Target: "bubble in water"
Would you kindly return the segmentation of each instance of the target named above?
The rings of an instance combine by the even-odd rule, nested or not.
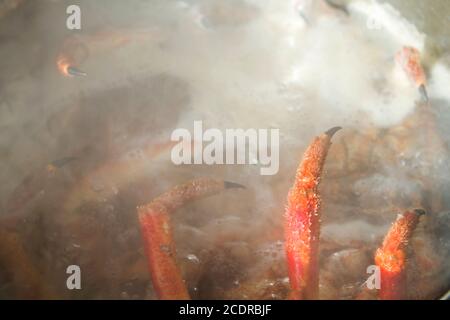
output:
[[[199,264],[200,262],[199,258],[196,255],[192,254],[188,254],[186,257],[187,260],[196,264]]]

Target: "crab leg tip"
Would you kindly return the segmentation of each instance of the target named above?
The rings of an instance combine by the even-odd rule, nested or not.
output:
[[[224,181],[224,185],[225,189],[236,188],[245,189],[246,187],[244,185],[228,181]]]
[[[336,3],[335,1],[329,0],[325,0],[326,4],[333,9],[338,10],[342,12],[347,15],[349,15],[350,14],[346,6],[342,4]]]
[[[422,85],[419,86],[419,91],[423,100],[425,101],[423,102],[428,102],[429,100],[429,99],[426,87],[423,83]]]
[[[334,127],[325,132],[325,134],[329,136],[330,138],[334,136],[335,133],[342,129],[343,128],[339,126],[335,126],[337,127]]]
[[[423,209],[414,209],[413,211],[419,216],[426,215],[426,211]]]
[[[71,66],[67,69],[68,74],[72,75],[73,76],[87,76],[87,73],[75,67]]]
[[[425,214],[425,210],[421,209],[415,209],[406,212],[400,216],[393,224],[386,235],[382,244],[375,253],[375,264],[380,267],[381,277],[381,286],[379,296],[380,300],[403,300],[408,298],[407,277],[407,265],[408,243],[412,236],[414,231],[418,225],[420,216]]]

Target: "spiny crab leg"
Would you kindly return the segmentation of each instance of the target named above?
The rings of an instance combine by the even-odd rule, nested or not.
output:
[[[171,228],[170,218],[170,214],[187,203],[194,200],[216,194],[226,189],[235,188],[244,188],[244,186],[233,182],[221,181],[205,178],[201,178],[175,187],[164,193],[148,204],[138,208],[138,215],[148,261],[152,283],[158,297],[164,300],[185,300],[190,298],[187,288],[181,274],[181,272],[176,260],[176,250]]]
[[[406,277],[406,269],[405,271],[407,257],[406,252],[409,240],[419,221],[420,216],[425,214],[425,210],[416,209],[412,211],[408,211],[403,214],[398,216],[397,220],[393,224],[385,237],[382,246],[376,251],[375,258],[375,263],[380,268],[381,278],[381,286],[379,294],[379,298],[383,300],[398,300],[407,298]]]
[[[335,127],[322,134],[314,139],[305,152],[302,160],[297,170],[294,184],[290,190],[288,196],[287,206],[285,212],[285,246],[291,290],[290,299],[317,299],[318,295],[318,272],[319,266],[318,255],[318,251],[320,231],[320,198],[318,192],[318,187],[324,163],[329,149],[331,145],[331,138],[341,127]]]
[[[396,55],[396,61],[403,69],[406,74],[419,90],[420,93],[424,101],[428,102],[428,96],[426,88],[426,75],[421,63],[421,59],[420,54],[418,50],[412,47],[403,47]]]

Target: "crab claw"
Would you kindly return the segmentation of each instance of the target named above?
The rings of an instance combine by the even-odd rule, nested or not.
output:
[[[420,216],[425,214],[424,209],[415,209],[398,216],[397,220],[393,224],[385,237],[382,246],[376,251],[375,258],[375,263],[380,268],[381,280],[381,286],[379,294],[380,299],[385,300],[398,300],[407,298],[406,275],[406,265],[407,255],[406,251],[408,246],[409,241],[419,221]]]
[[[191,181],[185,184],[176,186],[153,200],[148,204],[138,208],[139,221],[148,261],[150,274],[155,292],[160,299],[169,300],[186,300],[190,298],[186,285],[182,277],[181,271],[176,260],[176,247],[173,239],[170,218],[170,214],[175,210],[181,207],[191,201],[216,194],[226,189],[235,188],[243,188],[244,186],[233,182],[213,180],[213,179],[204,178]]]
[[[320,231],[320,197],[318,193],[318,188],[324,163],[329,149],[331,145],[331,138],[342,127],[334,127],[314,139],[305,152],[302,160],[297,170],[294,184],[289,192],[285,214],[285,247],[291,288],[290,299],[317,299],[318,295],[319,264],[318,257],[318,250]]]

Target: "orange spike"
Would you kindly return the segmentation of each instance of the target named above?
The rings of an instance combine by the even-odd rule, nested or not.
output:
[[[406,248],[413,232],[419,222],[419,218],[425,211],[417,209],[413,211],[409,211],[398,217],[391,227],[384,239],[382,246],[376,251],[375,258],[376,265],[380,268],[381,278],[381,286],[379,294],[380,299],[385,300],[395,300],[406,299],[407,295],[406,280]]]
[[[331,145],[331,138],[341,127],[336,127],[317,137],[316,137],[305,152],[302,161],[297,170],[294,184],[290,190],[288,196],[287,206],[285,212],[285,247],[287,259],[291,290],[290,299],[318,299],[318,251],[320,231],[320,198],[318,192],[318,187],[324,163],[329,149]]]

